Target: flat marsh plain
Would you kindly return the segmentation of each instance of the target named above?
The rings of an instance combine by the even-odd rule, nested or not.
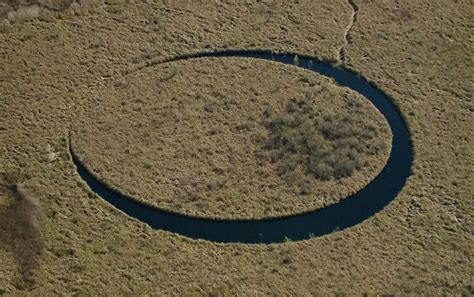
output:
[[[0,203],[3,213],[15,199],[4,186],[15,175],[29,194],[33,193],[41,205],[39,219],[44,246],[26,280],[11,244],[0,243],[0,294],[49,295],[53,294],[116,295],[166,294],[171,295],[337,295],[385,294],[406,295],[474,295],[473,183],[473,58],[472,22],[474,10],[471,1],[407,1],[369,0],[349,2],[341,1],[302,1],[291,3],[247,1],[243,3],[139,2],[110,1],[90,4],[12,24],[0,23],[0,166],[2,189]],[[127,75],[140,72],[149,61],[179,54],[210,50],[259,48],[310,55],[338,63],[342,47],[345,65],[361,73],[393,98],[408,123],[415,151],[413,173],[397,198],[382,211],[357,226],[319,238],[271,245],[221,244],[189,239],[162,231],[156,231],[126,216],[92,193],[77,175],[67,152],[67,138],[78,122],[86,121],[92,107],[100,100],[127,87]],[[143,73],[167,76],[170,70],[149,67]],[[291,88],[304,87],[305,81],[297,81]],[[332,84],[311,74],[321,84]],[[358,9],[354,19],[354,4]],[[381,115],[372,115],[374,121]]]

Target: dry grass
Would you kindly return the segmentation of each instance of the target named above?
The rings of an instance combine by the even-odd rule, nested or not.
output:
[[[99,90],[102,95],[99,103],[91,104],[74,125],[73,146],[80,159],[103,181],[127,195],[154,206],[195,216],[234,219],[279,217],[313,210],[335,203],[362,188],[379,173],[388,158],[391,145],[391,133],[384,118],[369,101],[356,93],[333,85],[330,80],[293,66],[242,58],[198,58],[150,67],[124,77],[128,84],[110,84]],[[289,117],[296,116],[294,122],[311,117],[305,124],[312,131],[319,129],[324,130],[329,138],[320,149],[334,152],[320,161],[308,156],[302,151],[298,154],[287,154],[283,150],[268,152],[268,144],[274,140],[268,121],[277,120],[279,114],[288,114],[288,106],[301,101],[305,102],[305,108],[311,109],[310,114],[290,113]],[[323,177],[310,174],[307,166],[310,162],[331,166],[338,172]],[[380,143],[384,147],[369,156],[367,152]],[[364,154],[365,160],[353,160],[360,153]],[[373,139],[369,140],[362,136],[373,133]],[[270,109],[274,114],[267,118]]]
[[[33,270],[38,267],[38,261],[44,250],[45,244],[41,234],[41,229],[39,219],[41,211],[38,199],[28,190],[23,183],[15,183],[1,187],[4,194],[4,198],[11,197],[10,206],[0,208],[0,244],[6,247],[14,256],[19,266],[20,270],[21,280],[16,284],[17,288],[22,289],[29,288],[34,285]]]
[[[336,58],[352,11],[345,1],[291,2],[275,8],[272,18],[263,15],[264,26],[256,22],[262,2],[250,1],[245,5],[218,3],[206,6],[168,7],[155,2],[137,2],[121,15],[100,10],[88,15],[57,21],[67,34],[61,45],[58,40],[49,41],[50,29],[44,22],[35,21],[8,27],[0,38],[0,94],[0,166],[11,164],[29,168],[36,179],[45,217],[43,235],[48,241],[48,250],[35,273],[36,285],[31,294],[44,296],[55,295],[204,295],[209,293],[242,295],[357,296],[370,295],[472,296],[474,283],[473,190],[472,53],[472,5],[470,1],[418,0],[386,0],[357,1],[360,10],[351,34],[352,43],[345,48],[346,61],[392,96],[406,118],[413,137],[415,156],[413,174],[398,197],[377,215],[350,229],[306,241],[267,246],[230,244],[226,245],[190,240],[165,232],[155,231],[124,215],[90,193],[77,176],[65,155],[66,145],[58,141],[73,120],[83,117],[84,106],[96,104],[109,93],[100,91],[109,82],[122,78],[121,74],[138,56],[146,60],[149,53],[160,56],[226,47],[243,48],[257,47],[300,52],[319,56]],[[0,249],[0,292],[13,295],[22,294],[12,284],[19,275],[13,254]],[[58,160],[48,161],[48,143],[60,152]],[[410,19],[399,21],[401,8],[409,9]],[[89,45],[99,38],[105,46],[88,49]],[[22,38],[33,30],[35,34],[29,40]]]
[[[28,1],[16,1],[0,0],[0,19],[6,19],[11,22],[21,22],[29,20],[33,20],[45,15],[48,14],[48,11],[54,8],[49,1],[40,0]],[[71,3],[61,3],[57,8],[62,7],[62,9],[66,9]]]

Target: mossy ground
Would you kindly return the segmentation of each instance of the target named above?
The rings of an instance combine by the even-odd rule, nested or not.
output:
[[[47,247],[34,274],[35,284],[27,292],[33,295],[71,294],[176,294],[238,294],[255,295],[284,294],[301,295],[360,294],[468,295],[473,293],[473,214],[472,99],[472,5],[470,1],[357,1],[359,8],[357,20],[349,32],[351,41],[344,49],[346,62],[391,95],[407,120],[412,135],[415,153],[413,173],[405,187],[394,201],[380,213],[355,227],[323,237],[300,242],[272,245],[217,244],[191,240],[165,232],[151,230],[141,223],[127,217],[91,193],[76,174],[67,153],[65,136],[84,106],[91,103],[100,89],[123,76],[124,69],[134,69],[150,58],[208,49],[239,48],[264,48],[294,51],[336,60],[352,14],[352,7],[345,1],[312,1],[278,5],[266,14],[266,3],[188,5],[137,2],[127,7],[109,4],[74,14],[69,11],[48,19],[28,21],[11,26],[2,24],[0,30],[0,112],[1,172],[17,169],[26,172],[42,206],[42,232]],[[5,249],[0,249],[0,293],[22,294],[14,282],[20,275],[14,256]]]

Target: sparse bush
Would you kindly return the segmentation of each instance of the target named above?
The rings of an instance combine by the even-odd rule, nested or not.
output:
[[[268,118],[269,117],[273,114],[273,108],[269,105],[267,105],[264,110],[263,115],[263,116]]]
[[[153,166],[152,162],[148,160],[145,160],[143,165],[145,169],[151,169]]]
[[[306,173],[318,179],[325,180],[333,178],[339,179],[353,175],[355,170],[363,168],[366,164],[366,155],[377,153],[380,148],[378,144],[371,144],[370,140],[378,134],[375,126],[365,124],[361,118],[354,118],[342,113],[321,115],[313,106],[308,99],[293,100],[289,101],[286,111],[271,117],[266,113],[266,126],[270,132],[270,137],[266,139],[264,145],[270,158],[261,158],[262,160],[269,159],[278,164],[278,174],[286,176],[288,181],[295,181],[291,174],[300,167],[305,169]],[[358,107],[354,102],[350,104],[350,108]]]
[[[356,167],[354,161],[347,159],[343,159],[338,161],[334,166],[334,177],[338,178],[347,177],[352,175]]]
[[[315,177],[320,179],[323,180],[327,180],[334,176],[334,168],[330,165],[326,163],[318,163],[314,161],[310,162],[309,169],[310,173],[314,175]]]

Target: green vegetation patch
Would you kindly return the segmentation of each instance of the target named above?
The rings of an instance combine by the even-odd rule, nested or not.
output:
[[[352,176],[355,170],[360,169],[367,165],[367,156],[376,154],[387,145],[382,141],[377,141],[378,132],[376,127],[362,118],[354,101],[350,101],[349,107],[354,112],[323,112],[315,109],[313,104],[306,98],[294,99],[289,102],[285,111],[271,117],[267,112],[265,126],[270,130],[270,136],[264,144],[266,151],[259,156],[278,164],[278,172],[282,175],[293,176],[300,171],[315,178],[323,180],[336,179]]]

